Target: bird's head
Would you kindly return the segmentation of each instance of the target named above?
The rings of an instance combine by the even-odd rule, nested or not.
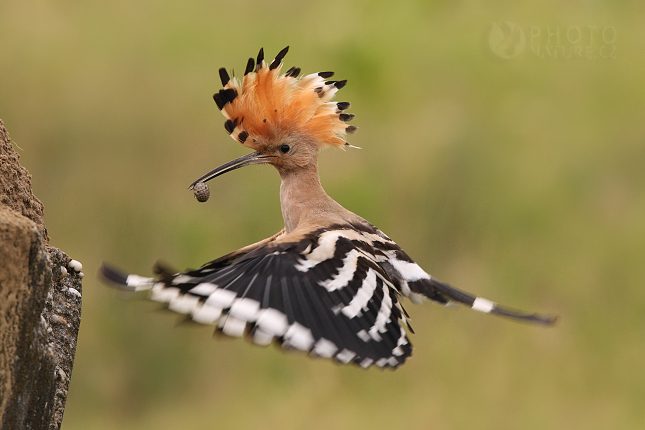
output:
[[[350,107],[349,102],[330,102],[335,93],[345,85],[347,81],[330,81],[333,72],[321,72],[299,77],[300,68],[293,67],[280,76],[282,61],[288,50],[286,46],[269,65],[264,60],[264,54],[261,48],[256,60],[249,58],[241,84],[235,77],[231,78],[224,67],[219,72],[223,87],[213,98],[226,119],[224,127],[234,140],[255,151],[216,168],[195,181],[188,189],[193,189],[196,183],[207,181],[235,169],[252,164],[273,164],[282,174],[316,165],[318,150],[326,146],[344,148],[352,146],[344,140],[345,135],[356,131],[356,127],[346,125],[355,115],[342,112]]]

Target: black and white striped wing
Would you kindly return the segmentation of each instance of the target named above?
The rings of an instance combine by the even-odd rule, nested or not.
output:
[[[407,322],[397,296],[398,292],[359,236],[351,230],[340,229],[319,231],[296,243],[285,243],[265,245],[231,262],[223,263],[217,260],[197,270],[174,275],[162,273],[160,281],[131,275],[126,277],[105,266],[101,269],[105,277],[137,290],[151,289],[151,299],[168,304],[170,310],[189,315],[198,323],[215,325],[224,334],[235,337],[247,336],[260,346],[276,341],[284,347],[304,351],[317,356],[332,358],[342,363],[355,363],[362,366],[397,367],[411,355],[412,348],[403,326]]]
[[[460,303],[480,312],[494,314],[500,316],[532,323],[551,325],[556,321],[557,317],[524,312],[506,307],[482,297],[478,297],[435,279],[428,274],[392,241],[377,229],[374,233],[365,233],[371,240],[376,260],[384,270],[393,284],[404,296],[409,298],[413,303],[419,304],[425,299],[431,300],[440,304],[447,305],[454,303]]]

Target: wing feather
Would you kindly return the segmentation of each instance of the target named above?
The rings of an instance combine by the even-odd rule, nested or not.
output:
[[[163,268],[161,280],[154,282],[154,299],[167,303],[170,309],[189,315],[197,322],[216,325],[218,331],[233,337],[247,336],[256,343],[265,345],[275,341],[290,349],[298,349],[318,356],[333,358],[340,363],[355,363],[365,367],[373,365],[396,368],[411,355],[412,348],[401,325],[405,318],[399,310],[398,292],[373,254],[364,246],[372,240],[349,228],[319,230],[295,243],[269,241],[246,251],[233,253],[205,265],[200,269],[174,274]],[[122,280],[129,278],[115,275],[112,279]]]

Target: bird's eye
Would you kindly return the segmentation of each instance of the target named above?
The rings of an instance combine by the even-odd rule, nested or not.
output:
[[[290,146],[286,144],[284,144],[280,146],[280,151],[284,154],[288,153],[290,149]]]

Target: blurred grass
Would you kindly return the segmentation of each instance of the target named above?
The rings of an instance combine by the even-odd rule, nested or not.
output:
[[[21,150],[21,162],[32,172],[35,192],[43,202],[52,243],[85,264],[83,327],[64,421],[66,429],[274,428],[545,429],[637,429],[645,422],[645,336],[645,170],[644,5],[634,2],[492,2],[485,6],[472,2],[253,2],[161,1],[63,2],[6,0],[0,3],[0,116]],[[350,81],[338,99],[351,101],[360,131],[350,140],[363,151],[325,151],[321,157],[321,178],[328,192],[342,204],[378,225],[433,275],[472,292],[516,307],[557,313],[563,318],[552,330],[525,326],[462,310],[407,305],[415,328],[415,357],[397,372],[362,371],[224,339],[210,340],[210,329],[176,325],[176,319],[151,304],[120,296],[95,280],[96,269],[103,259],[144,275],[158,257],[183,270],[274,233],[281,228],[277,175],[269,168],[246,169],[217,179],[209,203],[198,205],[185,187],[205,171],[246,152],[222,131],[223,120],[209,96],[219,88],[218,67],[241,69],[262,45],[269,58],[285,45],[292,45],[285,64],[300,66],[305,73],[330,69]],[[529,27],[613,26],[617,33],[615,59],[537,58],[529,50],[507,62],[494,56],[486,39],[492,22],[514,21],[524,29],[529,44]]]

